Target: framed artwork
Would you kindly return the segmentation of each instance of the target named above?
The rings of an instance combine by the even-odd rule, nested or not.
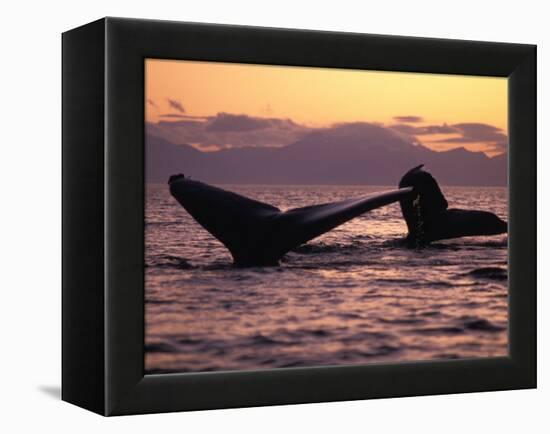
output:
[[[63,33],[63,399],[103,415],[113,415],[527,388],[536,387],[536,46],[525,45],[108,18]]]

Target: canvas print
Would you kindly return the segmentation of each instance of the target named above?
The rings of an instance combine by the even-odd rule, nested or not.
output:
[[[507,78],[503,78],[152,59],[145,59],[145,374],[270,369],[495,357],[508,355],[508,299]]]

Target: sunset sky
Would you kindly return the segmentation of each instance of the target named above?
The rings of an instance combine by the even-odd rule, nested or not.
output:
[[[319,68],[290,67],[147,59],[145,65],[145,94],[146,122],[161,126],[170,139],[189,143],[203,150],[214,150],[226,147],[239,146],[256,146],[283,146],[308,131],[319,128],[328,128],[336,124],[359,122],[378,123],[399,134],[403,134],[434,150],[444,150],[459,147],[482,151],[490,156],[505,152],[507,140],[507,79],[502,78],[365,71]],[[199,129],[203,130],[212,134],[199,134]],[[268,132],[263,136],[259,133],[261,129]]]

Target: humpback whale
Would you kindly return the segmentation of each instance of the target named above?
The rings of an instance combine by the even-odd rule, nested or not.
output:
[[[200,225],[216,238],[229,250],[237,267],[254,266],[277,265],[284,254],[296,247],[309,241],[362,214],[377,208],[402,200],[412,193],[413,187],[405,187],[386,192],[371,194],[363,197],[287,210],[283,211],[272,205],[265,203],[197,181],[189,179],[180,174],[169,177],[169,186],[171,194]]]
[[[400,202],[402,213],[408,228],[407,244],[417,247],[425,246],[433,241],[467,236],[488,235],[495,235],[507,232],[507,223],[491,212],[475,210],[468,210],[448,208],[448,203],[434,177],[428,172],[422,169],[423,164],[408,171],[399,182],[399,188],[413,187],[413,194],[402,198]]]

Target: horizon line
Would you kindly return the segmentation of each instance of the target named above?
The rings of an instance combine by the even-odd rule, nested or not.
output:
[[[244,182],[238,183],[214,183],[216,182],[207,184],[223,186],[289,186],[312,187],[335,187],[339,186],[344,187],[362,187],[366,186],[371,187],[397,188],[397,185],[387,184],[321,184],[311,183],[313,184],[305,183],[300,184],[294,183],[248,183]],[[440,187],[460,187],[475,188],[480,187],[509,188],[508,184],[503,185],[497,184],[446,184],[440,183]],[[145,181],[144,184],[149,185],[157,185],[159,186],[164,185],[168,186],[168,183],[158,182],[151,182]],[[207,183],[187,176],[185,177],[195,181]]]

